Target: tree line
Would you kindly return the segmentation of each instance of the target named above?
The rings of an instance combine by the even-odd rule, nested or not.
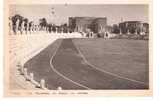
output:
[[[35,30],[39,31],[43,31],[41,30],[51,32],[53,31],[54,32],[61,32],[61,31],[66,33],[67,31],[68,33],[68,25],[66,23],[62,24],[59,26],[56,25],[52,23],[48,23],[46,19],[47,18],[40,18],[39,21],[38,25],[35,24],[34,21],[30,21],[29,19],[22,16],[18,14],[13,15],[15,16],[9,17],[9,21],[10,19],[11,23],[9,23],[9,25],[11,28],[12,31],[13,29],[13,33],[16,34],[18,30],[21,34],[22,34],[24,30],[27,34],[27,31],[37,31]]]

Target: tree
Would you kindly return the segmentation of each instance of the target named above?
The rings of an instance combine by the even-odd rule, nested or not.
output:
[[[55,32],[56,32],[56,29],[57,27],[54,23],[52,26],[52,31]]]
[[[41,30],[47,26],[47,22],[46,18],[43,18],[39,19],[39,24],[41,28]]]
[[[30,21],[29,23],[29,27],[28,31],[30,31],[32,27],[33,21]]]
[[[68,27],[67,23],[65,23],[60,26],[60,27],[63,32],[66,33],[68,32]]]
[[[22,20],[26,23],[24,23],[25,30],[27,33],[28,29],[28,26],[27,28],[28,24],[28,19],[26,18]]]
[[[47,27],[50,34],[52,30],[52,24],[47,24]]]
[[[11,19],[12,21],[13,31],[16,35],[16,28],[18,28],[19,31],[21,29],[21,25],[23,20],[23,17],[21,15],[17,14],[15,14]],[[18,19],[19,21],[19,27],[17,27],[16,22],[17,22]]]
[[[21,15],[19,18],[19,24],[18,29],[22,35],[22,27],[23,19],[24,19]]]

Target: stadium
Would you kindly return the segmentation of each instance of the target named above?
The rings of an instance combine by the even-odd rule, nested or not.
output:
[[[141,20],[139,21],[123,21],[113,25],[113,26],[108,25],[108,17],[87,17],[83,16],[75,17],[67,17],[67,23],[63,23],[59,25],[52,23],[48,23],[48,20],[45,18],[40,18],[37,22],[29,20],[29,19],[19,14],[14,14],[9,17],[9,53],[10,77],[9,75],[10,83],[10,89],[15,90],[19,89],[32,90],[111,90],[115,89],[119,90],[128,89],[149,89],[149,49],[148,45],[149,33],[149,24]],[[53,7],[51,11],[53,17],[56,13]]]

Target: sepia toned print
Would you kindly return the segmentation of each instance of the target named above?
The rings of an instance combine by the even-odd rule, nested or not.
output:
[[[106,90],[111,92],[119,90],[120,91],[131,91],[137,93],[134,91],[143,92],[148,91],[148,96],[150,93],[151,87],[149,76],[150,72],[149,67],[149,43],[150,39],[149,4],[83,4],[71,4],[67,3],[59,4],[9,4],[7,23],[7,41],[8,61],[7,74],[6,89],[7,94],[13,96],[31,96],[52,95],[56,96],[77,95],[92,95],[97,93],[98,95],[105,92]]]

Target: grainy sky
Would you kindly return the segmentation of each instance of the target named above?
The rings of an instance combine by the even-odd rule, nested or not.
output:
[[[148,22],[148,5],[129,5],[125,4],[119,5],[96,5],[66,5],[62,4],[60,5],[11,5],[10,13],[11,15],[18,14],[19,14],[25,17],[38,22],[38,19],[44,17],[46,18],[49,23],[52,22],[56,24],[59,24],[63,23],[68,22],[68,17],[74,17],[76,16],[80,17],[84,16],[93,17],[107,17],[107,21],[108,25],[110,25],[115,24],[121,22],[121,18],[123,21],[134,20]],[[54,11],[55,13],[54,15],[50,12]]]

